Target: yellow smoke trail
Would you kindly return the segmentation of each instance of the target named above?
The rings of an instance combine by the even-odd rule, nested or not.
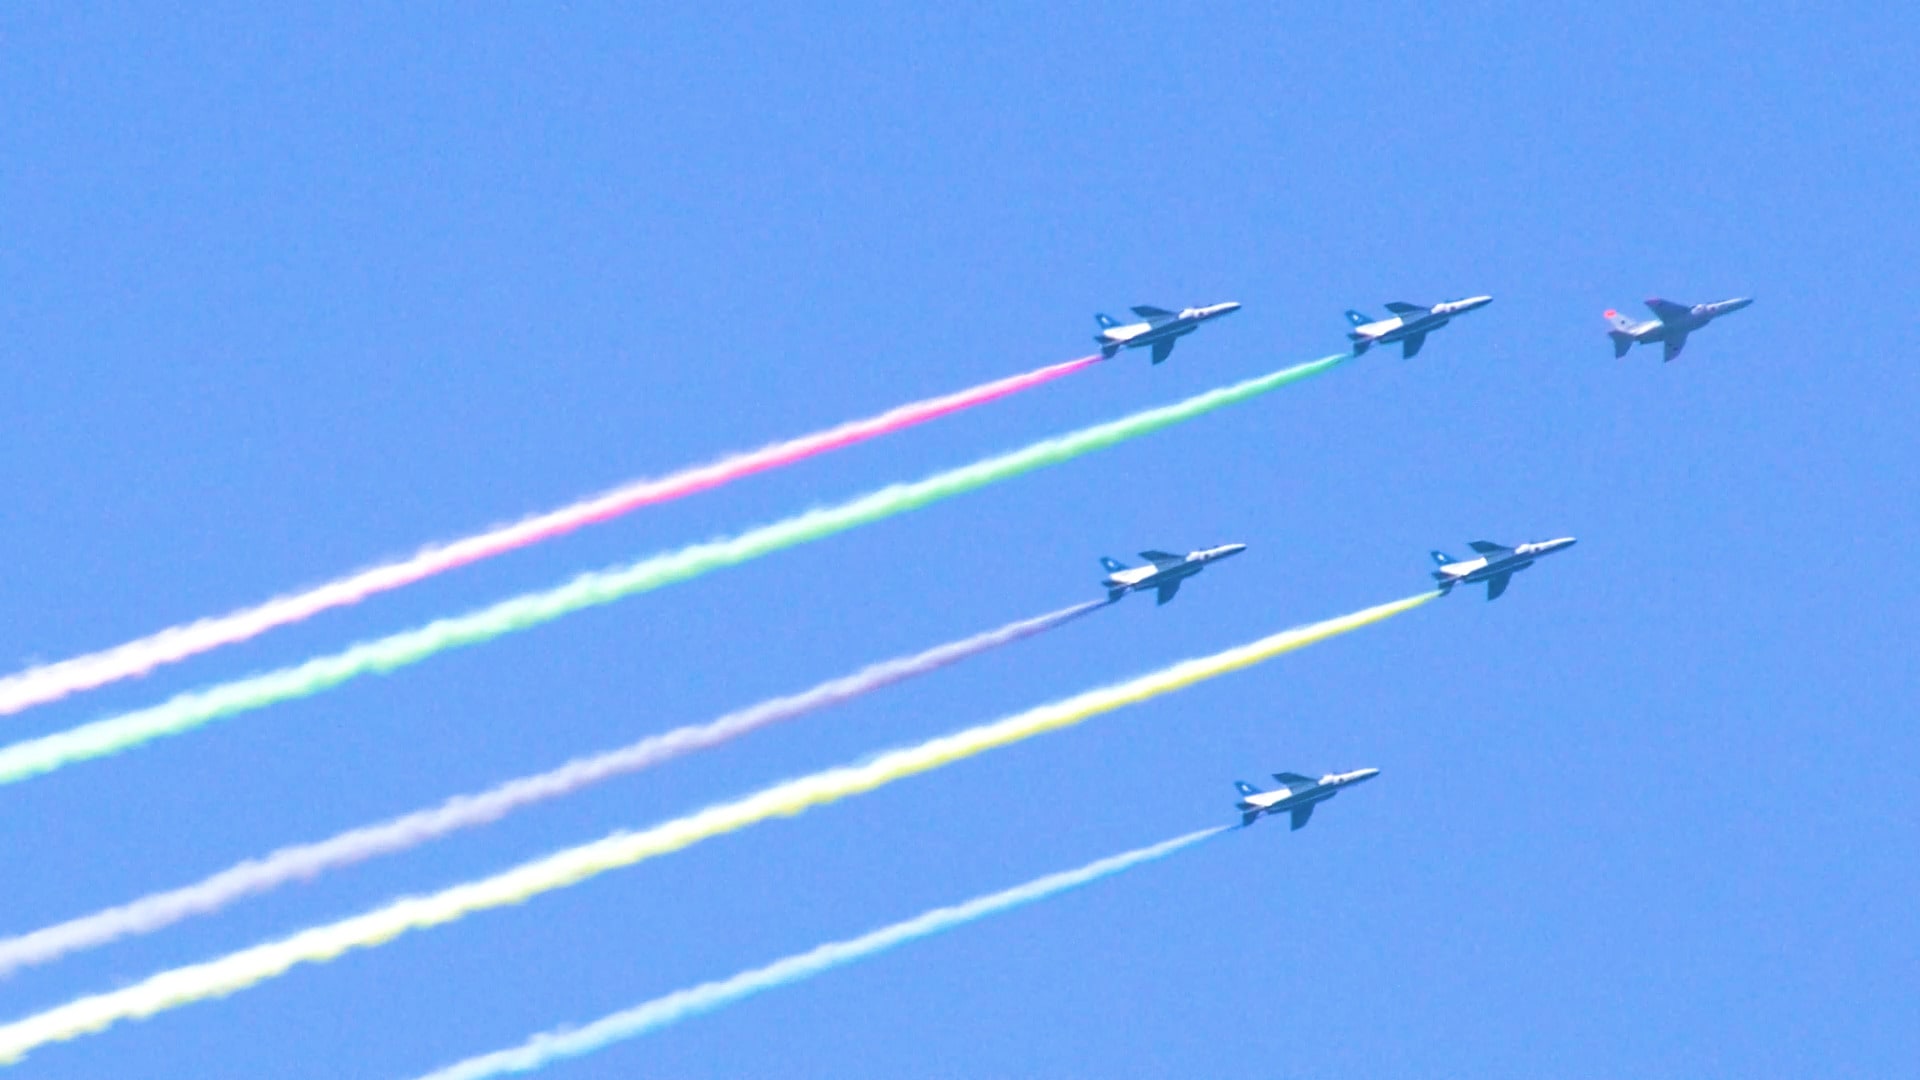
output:
[[[789,816],[1147,700],[1386,619],[1431,601],[1438,593],[1423,594],[1287,631],[1206,657],[1181,662],[1143,676],[910,747],[885,752],[861,764],[839,767],[775,785],[755,794],[638,832],[622,832],[521,865],[496,876],[452,887],[430,896],[403,899],[371,912],[202,963],[166,971],[123,989],[86,997],[0,1027],[0,1062],[14,1063],[35,1047],[104,1029],[118,1020],[146,1017],[185,1004],[235,992],[280,975],[299,963],[328,961],[352,949],[383,944],[409,931],[447,923],[479,911],[523,902],[535,896],[776,817]]]

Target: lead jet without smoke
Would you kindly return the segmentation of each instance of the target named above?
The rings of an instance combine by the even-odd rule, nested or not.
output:
[[[1751,304],[1752,298],[1740,298],[1690,306],[1655,297],[1644,301],[1657,318],[1637,323],[1611,308],[1603,314],[1609,323],[1615,358],[1624,357],[1633,345],[1659,341],[1664,343],[1664,361],[1671,362],[1681,351],[1690,333],[1707,325],[1715,317],[1737,311]]]
[[[1263,814],[1289,813],[1292,819],[1291,830],[1298,830],[1307,824],[1316,805],[1336,796],[1342,788],[1371,779],[1380,772],[1378,768],[1364,768],[1343,774],[1326,774],[1317,780],[1297,773],[1285,772],[1274,774],[1274,779],[1284,786],[1270,792],[1263,792],[1242,780],[1234,782],[1243,799],[1235,805],[1242,811],[1242,827],[1250,826]]]
[[[1108,603],[1117,601],[1129,591],[1158,590],[1157,604],[1163,605],[1173,598],[1183,580],[1201,572],[1209,563],[1233,556],[1247,549],[1244,543],[1232,543],[1213,548],[1194,551],[1184,556],[1153,550],[1141,552],[1140,556],[1152,565],[1130,568],[1110,557],[1100,559],[1102,565],[1110,574],[1101,582],[1108,590]]]
[[[1532,565],[1537,559],[1573,546],[1578,541],[1570,536],[1509,547],[1484,540],[1470,542],[1470,546],[1477,554],[1477,558],[1461,561],[1438,551],[1429,552],[1438,567],[1432,572],[1442,594],[1449,593],[1454,585],[1487,581],[1489,602],[1502,595],[1510,583],[1511,575]]]
[[[1124,325],[1108,315],[1097,313],[1095,317],[1101,331],[1093,338],[1100,347],[1103,357],[1110,358],[1122,348],[1152,347],[1151,362],[1156,365],[1165,360],[1173,349],[1177,338],[1193,332],[1205,321],[1237,311],[1241,305],[1236,302],[1225,302],[1208,306],[1187,308],[1177,313],[1150,306],[1135,306],[1130,310],[1143,321]]]
[[[1349,310],[1345,313],[1351,327],[1348,335],[1353,344],[1354,355],[1359,356],[1376,343],[1403,342],[1403,358],[1412,358],[1421,349],[1427,334],[1448,324],[1453,317],[1486,305],[1492,301],[1491,296],[1478,296],[1429,306],[1400,302],[1390,302],[1385,306],[1392,314],[1387,319],[1375,320],[1359,311]]]

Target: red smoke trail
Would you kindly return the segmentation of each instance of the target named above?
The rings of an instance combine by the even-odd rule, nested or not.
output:
[[[257,636],[266,631],[487,558],[521,548],[647,506],[676,499],[847,446],[853,445],[1032,388],[1099,363],[1099,357],[1088,356],[897,408],[876,416],[681,471],[657,480],[640,481],[539,516],[425,550],[405,560],[362,571],[312,589],[218,617],[177,626],[107,650],[33,668],[0,679],[0,715],[10,714]]]

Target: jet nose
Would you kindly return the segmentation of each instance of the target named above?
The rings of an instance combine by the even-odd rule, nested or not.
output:
[[[1372,779],[1380,773],[1380,769],[1376,768],[1367,768],[1358,770],[1349,775],[1349,783],[1357,783]]]
[[[1457,303],[1460,311],[1470,311],[1485,306],[1493,301],[1493,297],[1484,295],[1468,298]]]
[[[1572,547],[1577,543],[1577,539],[1572,537],[1562,537],[1547,542],[1548,551],[1557,551]]]
[[[1242,305],[1238,302],[1223,302],[1208,309],[1210,317],[1222,316],[1238,311]]]
[[[1724,312],[1731,312],[1740,310],[1748,306],[1753,302],[1753,298],[1739,298],[1725,302],[1722,306]]]
[[[1210,559],[1222,559],[1236,555],[1245,551],[1248,546],[1244,543],[1233,543],[1217,547],[1209,553]]]

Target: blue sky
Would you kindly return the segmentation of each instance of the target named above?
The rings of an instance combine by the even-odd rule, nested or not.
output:
[[[1268,827],[555,1070],[555,1075],[1537,1076],[1888,1075],[1917,1058],[1914,602],[1913,190],[1920,187],[1912,16],[1876,9],[1620,6],[1598,13],[1355,5],[1324,13],[1156,4],[911,12],[880,5],[699,14],[600,7],[305,11],[13,8],[0,18],[0,354],[11,404],[0,456],[0,656],[11,670],[228,609],[621,482],[1086,352],[1095,309],[1243,301],[1153,370],[1138,353],[1011,401],[547,544],[137,680],[5,720],[14,737],[58,729],[979,457],[1341,348],[1344,308],[1494,294],[1409,363],[1387,354],[1155,437],[828,541],[7,791],[5,932],[24,931],[304,841],[1096,594],[1097,556],[1248,541],[1162,610],[1139,600],[966,666],[459,838],[0,983],[7,1018],[810,771],[1423,588],[1427,549],[1575,534],[1581,547],[1523,575],[1496,606],[1462,594],[1365,632],[1010,750],[31,1058],[37,1075],[404,1076],[803,948],[1224,819],[1236,778],[1375,765],[1385,772],[1294,834]],[[1649,297],[1758,297],[1664,366],[1649,348],[1612,360],[1599,312]]]

